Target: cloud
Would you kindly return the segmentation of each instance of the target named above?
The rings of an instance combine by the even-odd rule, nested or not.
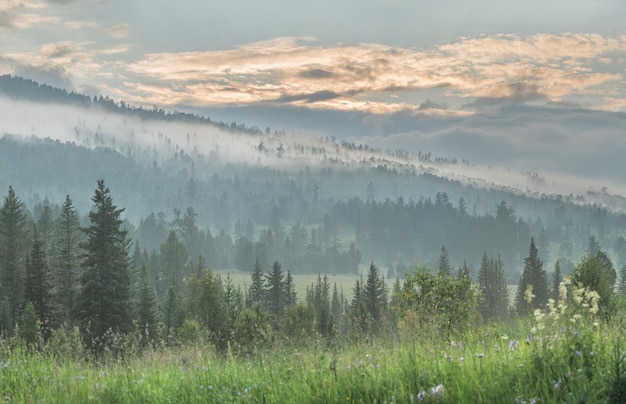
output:
[[[30,65],[20,65],[15,70],[16,75],[31,79],[41,83],[46,83],[53,86],[61,88],[70,89],[72,88],[72,82],[67,72],[63,66],[57,65],[42,65],[38,66]]]
[[[113,38],[115,38],[119,39],[127,37],[128,34],[129,24],[125,23],[121,23],[121,24],[116,25],[106,29],[106,33]]]
[[[67,56],[73,52],[71,45],[67,42],[58,42],[60,43],[47,44],[42,46],[41,51],[42,54],[50,58],[58,58]]]
[[[274,102],[299,104],[308,103],[309,107],[348,110],[363,108],[371,112],[407,110],[415,113],[427,109],[414,102],[403,102],[403,95],[428,93],[433,102],[447,105],[437,110],[452,112],[464,106],[472,108],[514,103],[563,102],[584,94],[590,104],[601,105],[598,88],[623,80],[623,73],[599,69],[605,57],[626,54],[626,37],[607,37],[596,34],[540,34],[527,37],[509,35],[475,38],[463,38],[456,42],[422,50],[369,43],[357,45],[316,46],[313,38],[283,38],[244,45],[228,50],[148,54],[143,59],[125,66],[128,73],[147,82],[154,87],[166,87],[169,91],[178,92],[192,104],[208,106]],[[381,94],[395,95],[383,100]]]

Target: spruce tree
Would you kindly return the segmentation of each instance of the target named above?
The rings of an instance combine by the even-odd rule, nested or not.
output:
[[[12,187],[9,187],[8,195],[4,198],[4,203],[0,211],[0,281],[2,296],[6,301],[8,317],[3,325],[9,325],[9,329],[4,331],[11,332],[18,320],[20,311],[24,303],[24,261],[29,248],[29,221],[22,203],[16,195]]]
[[[162,281],[159,290],[161,296],[168,287],[172,286],[176,291],[181,292],[183,287],[184,268],[187,262],[187,251],[185,247],[179,239],[175,231],[171,230],[167,239],[160,247],[161,262],[162,274],[161,279]]]
[[[272,268],[272,272],[268,275],[266,280],[267,284],[266,289],[266,293],[268,305],[268,313],[273,316],[276,322],[275,326],[279,323],[283,316],[285,306],[284,283],[284,274],[279,263],[275,262]]]
[[[518,286],[516,301],[517,313],[522,316],[530,313],[535,309],[544,307],[548,299],[548,292],[547,277],[543,268],[543,264],[538,255],[538,251],[534,242],[534,238],[531,238],[531,242],[528,257],[524,259],[525,264],[523,273]],[[529,304],[526,293],[530,285],[532,289],[532,299]]]
[[[439,266],[438,273],[447,275],[451,275],[452,271],[452,268],[449,262],[449,255],[445,245],[442,245],[441,250],[441,252],[439,260]]]
[[[75,319],[76,302],[77,296],[80,290],[80,272],[79,263],[81,235],[79,219],[70,196],[67,195],[56,224],[55,244],[56,260],[55,282],[58,293],[58,300],[61,317],[61,320],[65,322],[70,326],[74,325]]]
[[[52,277],[49,271],[43,244],[38,234],[36,225],[33,232],[33,243],[31,251],[26,267],[25,286],[24,297],[26,302],[32,303],[36,313],[37,317],[41,324],[44,340],[48,339],[55,324],[56,310],[53,293],[53,286]]]
[[[285,307],[287,308],[292,306],[297,303],[297,296],[294,282],[290,271],[287,271],[283,287],[284,291],[285,301]]]
[[[132,326],[130,304],[129,253],[129,244],[126,231],[121,228],[122,222],[120,216],[124,209],[119,209],[113,203],[109,188],[105,187],[104,180],[98,180],[94,196],[92,197],[93,207],[89,214],[90,226],[83,229],[87,240],[81,245],[84,250],[82,265],[83,269],[82,280],[82,289],[78,299],[77,316],[81,329],[85,335],[88,346],[97,351],[103,348],[100,338],[110,331],[124,333],[130,332]]]
[[[479,310],[484,320],[500,320],[506,317],[508,313],[509,300],[508,287],[504,274],[502,261],[499,256],[496,260],[488,258],[485,250],[481,263],[479,274],[479,286],[481,293],[481,299],[479,303]]]
[[[140,335],[142,339],[141,343],[145,346],[155,340],[157,336],[157,330],[156,297],[155,290],[148,273],[145,261],[140,267],[137,276],[137,290],[135,294],[136,298],[136,319]]]
[[[255,266],[252,272],[251,277],[251,284],[248,290],[247,307],[251,307],[255,303],[261,303],[265,308],[265,293],[263,281],[263,272],[259,264],[258,257],[255,262]]]
[[[384,314],[384,310],[386,307],[386,293],[384,289],[384,285],[382,279],[379,275],[376,267],[372,261],[369,270],[365,286],[363,291],[364,293],[364,300],[366,309],[373,322],[373,326],[377,328],[381,323],[381,319]]]

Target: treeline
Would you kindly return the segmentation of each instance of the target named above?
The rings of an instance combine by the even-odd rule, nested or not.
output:
[[[17,184],[28,184],[28,201],[33,207],[42,206],[44,194],[52,200],[62,200],[66,192],[76,197],[76,204],[83,213],[89,208],[88,191],[92,178],[105,177],[127,211],[126,215],[137,227],[129,226],[130,234],[150,253],[162,243],[176,218],[170,212],[191,208],[198,228],[202,250],[217,252],[205,255],[212,268],[249,270],[257,255],[265,269],[276,259],[296,273],[354,273],[359,263],[373,261],[400,274],[418,260],[435,265],[439,246],[445,244],[449,248],[451,261],[458,266],[466,259],[474,277],[486,245],[490,254],[500,254],[509,283],[516,283],[528,239],[533,235],[547,263],[560,262],[567,271],[583,254],[588,237],[594,234],[602,247],[617,263],[626,261],[626,216],[599,206],[577,205],[558,198],[535,199],[491,190],[480,190],[426,175],[418,176],[402,175],[383,168],[363,169],[304,168],[299,170],[284,170],[241,164],[221,165],[210,159],[202,159],[179,152],[166,162],[130,152],[126,156],[106,147],[91,149],[49,140],[30,139],[25,142],[5,137],[0,142],[0,170],[6,174],[0,185],[8,186],[8,177]],[[196,259],[200,247],[187,246],[191,258]]]
[[[10,98],[38,102],[51,102],[77,106],[85,108],[92,107],[98,107],[106,111],[135,116],[142,119],[149,120],[175,121],[189,123],[195,123],[212,125],[230,131],[235,131],[258,135],[264,133],[268,133],[269,127],[264,131],[255,126],[249,127],[244,124],[235,122],[227,123],[219,121],[214,121],[209,118],[196,114],[166,111],[162,108],[158,108],[155,104],[152,108],[147,108],[132,106],[122,101],[116,101],[107,96],[89,96],[44,84],[39,83],[33,80],[17,76],[5,74],[0,76],[0,93],[7,94]]]
[[[564,286],[575,285],[577,296],[591,302],[591,308],[609,318],[619,301],[626,296],[626,264],[621,268],[619,284],[615,268],[594,237],[589,238],[586,254],[566,279],[558,263],[548,275],[532,237],[513,305],[509,305],[510,297],[500,257],[483,254],[477,283],[473,282],[466,263],[457,269],[450,263],[447,247],[441,246],[436,273],[421,265],[408,272],[405,279],[396,278],[391,285],[372,261],[365,276],[358,277],[348,295],[325,275],[318,274],[317,281],[307,287],[305,296],[297,296],[293,275],[276,261],[265,272],[257,259],[252,266],[248,289],[235,285],[228,274],[224,279],[211,270],[202,254],[191,260],[186,244],[193,246],[195,226],[192,211],[176,215],[175,225],[157,251],[149,254],[130,239],[121,216],[124,211],[114,204],[109,188],[100,180],[92,198],[92,207],[83,226],[69,195],[55,217],[49,206],[44,206],[36,220],[31,217],[11,187],[0,210],[0,332],[6,337],[14,336],[34,347],[66,334],[76,327],[86,347],[95,355],[132,342],[140,347],[208,341],[220,352],[248,354],[283,340],[299,344],[320,339],[329,343],[414,331],[418,327],[449,336],[460,333],[480,321],[497,321],[513,315],[527,316],[537,308],[551,307],[558,296],[562,301]],[[149,265],[157,265],[157,271],[148,270]]]

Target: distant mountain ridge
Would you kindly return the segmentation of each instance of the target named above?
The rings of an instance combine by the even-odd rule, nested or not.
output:
[[[530,236],[538,239],[546,266],[561,258],[570,263],[583,249],[591,234],[619,261],[626,230],[625,200],[603,192],[562,195],[540,191],[551,188],[550,180],[533,173],[507,173],[508,178],[518,177],[518,186],[495,182],[481,175],[492,169],[453,159],[438,159],[426,153],[413,154],[403,150],[383,152],[362,144],[253,128],[238,124],[220,124],[194,115],[136,108],[104,98],[95,99],[10,76],[2,76],[0,83],[0,110],[7,111],[0,125],[0,191],[11,185],[36,215],[43,203],[58,204],[69,193],[82,214],[90,210],[90,198],[97,179],[104,178],[132,226],[141,245],[156,249],[163,240],[163,228],[176,226],[178,215],[189,210],[201,228],[222,239],[224,255],[208,261],[217,268],[236,268],[247,270],[256,253],[268,259],[279,259],[295,271],[313,272],[322,264],[335,271],[354,270],[361,257],[389,268],[406,268],[417,260],[435,264],[442,244],[447,246],[453,266],[466,260],[476,268],[485,249],[491,255],[501,254],[512,282],[516,282],[520,257],[526,255]]]

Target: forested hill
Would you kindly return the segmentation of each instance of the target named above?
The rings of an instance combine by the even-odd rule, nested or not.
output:
[[[437,265],[442,246],[446,246],[452,265],[459,267],[465,260],[476,272],[483,254],[502,257],[510,283],[517,283],[531,237],[535,237],[548,272],[559,259],[564,271],[582,255],[590,235],[594,235],[617,264],[626,260],[626,218],[622,212],[585,202],[585,197],[549,195],[533,192],[527,194],[514,187],[490,186],[488,181],[468,180],[469,176],[447,175],[468,165],[454,160],[438,160],[425,153],[414,157],[400,151],[383,153],[361,145],[260,130],[237,124],[215,124],[206,118],[131,107],[103,98],[94,99],[10,76],[0,77],[0,89],[11,98],[0,99],[8,113],[0,126],[0,190],[12,186],[37,220],[48,205],[55,214],[68,193],[81,214],[88,212],[96,180],[104,178],[119,206],[124,208],[131,236],[149,255],[164,243],[171,229],[176,229],[185,241],[189,259],[202,255],[213,269],[252,270],[257,257],[265,270],[276,260],[292,272],[353,273],[373,261],[393,275],[413,266],[416,261]]]

